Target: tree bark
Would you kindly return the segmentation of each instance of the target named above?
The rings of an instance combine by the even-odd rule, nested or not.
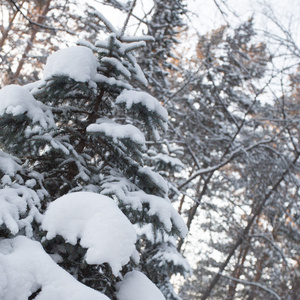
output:
[[[267,256],[269,255],[265,254],[257,261],[256,266],[256,274],[254,280],[254,282],[258,283],[260,280],[262,276],[263,268],[264,268],[263,265],[264,261],[269,257]],[[257,288],[253,286],[251,289],[251,292],[249,296],[248,295],[248,300],[253,300],[255,296],[255,293]]]
[[[239,279],[242,273],[243,266],[249,250],[250,246],[248,244],[245,248],[241,248],[240,255],[235,269],[232,275],[233,278]],[[226,300],[233,300],[236,292],[236,288],[238,283],[237,281],[233,281],[230,285],[228,290],[228,294],[227,295]]]
[[[33,26],[31,35],[26,47],[22,55],[21,59],[15,72],[10,81],[10,84],[16,82],[24,65],[27,56],[30,51],[33,47],[34,42],[36,37],[36,35],[39,31],[39,27],[36,25],[30,25]],[[47,0],[47,1],[43,7],[41,7],[39,13],[38,11],[39,16],[36,23],[43,24],[45,17],[49,11],[51,0]]]

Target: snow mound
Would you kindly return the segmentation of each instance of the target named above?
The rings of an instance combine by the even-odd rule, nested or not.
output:
[[[109,300],[106,296],[101,293],[90,288],[82,284],[55,263],[38,242],[34,241],[22,236],[11,239],[7,239],[0,241],[0,299],[11,300],[27,300],[33,292],[37,292],[36,300],[50,300],[54,299],[61,300],[80,300],[84,299],[97,300]],[[41,289],[39,293],[37,291]]]
[[[117,286],[117,293],[116,295],[118,300],[142,300],[140,299],[147,300],[165,300],[165,298],[159,289],[142,273],[138,271],[133,271],[126,274],[123,280]]]
[[[55,127],[55,124],[52,113],[45,105],[35,99],[32,95],[27,88],[21,86],[15,85],[8,85],[0,90],[0,116],[6,114],[14,116],[17,116],[25,114],[34,123],[38,123],[44,128]]]
[[[43,74],[44,80],[48,80],[55,76],[66,76],[78,82],[93,82],[95,78],[97,71],[97,66],[98,62],[91,49],[83,46],[76,46],[57,51],[48,57],[46,65]]]
[[[78,239],[81,246],[88,249],[85,257],[87,264],[98,264],[107,263],[111,266],[113,273],[117,276],[122,266],[129,262],[130,257],[136,257],[136,251],[135,246],[136,238],[136,234],[133,226],[111,198],[91,192],[78,192],[68,194],[59,198],[50,204],[45,214],[42,224],[42,228],[47,231],[46,238],[49,240],[60,234],[68,243],[75,245]]]

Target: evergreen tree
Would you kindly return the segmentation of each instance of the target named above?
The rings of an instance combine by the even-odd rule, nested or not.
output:
[[[0,91],[1,153],[1,200],[1,225],[0,268],[4,268],[3,299],[11,299],[21,294],[28,298],[47,299],[57,297],[61,299],[80,298],[106,299],[103,293],[111,299],[163,299],[162,295],[142,273],[146,274],[161,290],[168,299],[177,298],[169,282],[171,275],[178,272],[185,274],[189,267],[176,250],[176,236],[184,237],[187,231],[183,221],[171,204],[168,198],[168,185],[163,178],[149,167],[144,166],[143,154],[146,150],[144,132],[155,139],[159,139],[159,130],[167,130],[168,113],[155,98],[135,87],[147,85],[147,81],[134,56],[134,51],[141,48],[150,37],[127,37],[119,33],[105,17],[98,12],[93,14],[103,22],[110,33],[106,41],[87,42],[82,40],[79,46],[63,49],[49,56],[41,80],[23,87],[14,85],[5,87]],[[18,279],[10,272],[13,267],[24,277],[29,277],[28,284],[20,284],[16,291],[12,287]],[[33,263],[30,269],[13,262],[18,255]],[[53,292],[54,281],[57,275],[65,284]],[[51,261],[38,242],[42,243],[44,248],[61,268]],[[38,257],[28,255],[29,250]],[[14,237],[21,234],[28,237]],[[38,265],[44,263],[46,268]]]

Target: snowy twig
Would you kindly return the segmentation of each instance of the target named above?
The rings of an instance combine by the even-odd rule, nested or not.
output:
[[[114,27],[103,15],[103,14],[93,8],[94,10],[93,14],[101,20],[105,25],[109,31],[116,34],[117,37],[119,35],[119,33]]]
[[[194,161],[197,166],[197,167],[200,171],[201,167],[200,163],[192,150],[190,146],[186,141],[182,135],[176,130],[175,130],[174,126],[170,123],[169,122],[169,127],[178,135],[180,139],[184,141],[183,143],[184,143],[191,155]]]
[[[200,205],[201,203],[201,202],[193,197],[192,197],[186,193],[184,192],[180,192],[181,194],[187,197],[196,203]]]
[[[254,238],[262,238],[269,242],[275,249],[276,250],[279,252],[284,261],[287,266],[288,266],[288,263],[285,256],[280,248],[274,244],[275,243],[264,235],[260,234],[252,234],[247,236],[251,238],[253,237]]]
[[[123,36],[125,31],[131,15],[136,4],[137,0],[134,0],[130,9],[128,13],[122,29],[120,35],[120,37]]]
[[[127,9],[125,6],[121,5],[118,7],[108,2],[106,2],[95,0],[97,2],[102,4],[103,5],[113,7],[115,9],[117,9],[123,12],[123,11],[127,12],[131,9]],[[149,22],[145,21],[136,15],[132,13],[131,12],[131,16],[132,16],[136,19],[142,23],[146,24],[147,25],[149,24],[147,23]]]
[[[214,166],[209,167],[204,169],[201,169],[194,174],[178,187],[179,190],[184,186],[190,182],[195,178],[201,175],[213,172],[219,169],[227,164],[235,157],[241,153],[246,153],[251,150],[259,146],[270,143],[274,141],[275,137],[278,137],[282,132],[286,130],[287,127],[291,125],[292,124],[287,124],[282,130],[268,139],[262,140],[249,146],[245,148],[240,147],[234,150],[226,160]]]
[[[155,38],[152,36],[147,35],[143,36],[131,36],[133,37],[126,36],[122,36],[118,39],[120,39],[120,41],[125,42],[134,42],[143,41],[147,42],[148,41],[153,41],[151,42],[155,41]]]
[[[245,285],[249,285],[258,287],[268,292],[273,295],[276,299],[281,300],[280,296],[273,290],[262,285],[258,283],[254,282],[246,281],[235,278],[231,276],[226,275],[219,273],[221,276],[226,278],[237,282]]]

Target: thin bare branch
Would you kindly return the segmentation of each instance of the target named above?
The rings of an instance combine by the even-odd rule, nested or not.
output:
[[[45,25],[34,21],[28,17],[28,16],[24,14],[20,7],[18,6],[14,0],[10,0],[10,1],[17,10],[17,11],[21,13],[22,16],[32,25],[34,25],[47,30],[62,31],[66,32],[72,35],[75,35],[75,32],[69,30],[64,28],[58,28],[50,26]]]
[[[258,287],[263,290],[268,292],[273,295],[276,299],[281,300],[281,298],[275,291],[260,284],[259,283],[247,281],[238,279],[231,276],[226,275],[222,274],[219,274],[223,277],[234,281],[240,283],[244,285],[249,285],[253,286]]]
[[[120,35],[121,36],[123,36],[127,26],[132,13],[137,1],[138,0],[134,0],[130,9],[128,13],[122,29]]]

